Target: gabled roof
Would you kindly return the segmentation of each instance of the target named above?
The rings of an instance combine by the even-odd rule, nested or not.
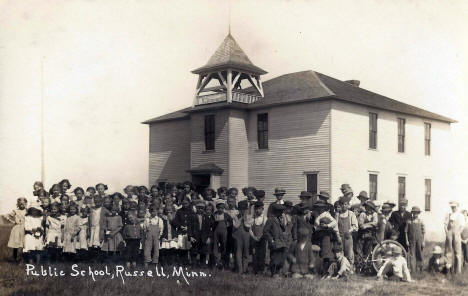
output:
[[[385,110],[436,120],[453,124],[456,120],[386,97],[372,92],[351,84],[325,75],[314,71],[303,71],[283,75],[263,82],[264,98],[252,104],[233,103],[229,104],[225,102],[197,106],[193,108],[190,107],[143,122],[144,123],[152,123],[166,120],[188,118],[188,113],[209,109],[218,108],[227,108],[231,107],[247,109],[255,109],[294,103],[323,100],[328,99],[334,99]],[[243,90],[248,92],[248,89]]]
[[[230,67],[235,68],[241,70],[245,70],[257,74],[266,74],[267,72],[260,68],[254,65],[247,56],[234,39],[231,34],[228,34],[223,41],[216,51],[211,57],[206,65],[202,67],[196,69],[191,72],[197,74],[205,72],[217,70],[223,68]]]

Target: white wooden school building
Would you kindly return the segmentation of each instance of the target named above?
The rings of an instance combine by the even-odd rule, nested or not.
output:
[[[238,187],[252,186],[267,191],[267,201],[272,201],[274,188],[280,186],[287,190],[285,198],[297,203],[300,191],[305,190],[315,193],[321,190],[329,191],[334,201],[341,195],[339,188],[342,183],[349,183],[356,194],[363,189],[379,201],[407,198],[410,206],[417,205],[421,207],[427,225],[429,237],[440,238],[443,234],[443,219],[450,197],[445,195],[450,176],[450,125],[454,120],[363,89],[356,80],[342,81],[314,71],[290,73],[262,82],[261,76],[267,72],[253,64],[231,35],[228,35],[204,67],[191,71],[199,77],[192,106],[142,122],[150,126],[149,169],[149,183],[153,184],[159,181],[178,182],[191,179],[198,188]]]

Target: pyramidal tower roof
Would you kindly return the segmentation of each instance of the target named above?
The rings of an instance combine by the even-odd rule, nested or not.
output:
[[[250,72],[254,74],[266,74],[267,72],[253,64],[242,49],[240,47],[230,33],[229,33],[213,55],[212,55],[207,64],[202,67],[196,69],[191,72],[195,74],[199,74],[205,72],[220,70],[224,68],[231,68]]]

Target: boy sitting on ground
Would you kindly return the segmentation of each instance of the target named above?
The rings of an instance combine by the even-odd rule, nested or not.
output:
[[[379,270],[377,274],[377,280],[383,280],[383,278],[400,281],[412,282],[410,272],[405,257],[402,256],[402,250],[399,248],[395,248],[392,250],[388,250],[386,254],[387,260],[382,266]]]

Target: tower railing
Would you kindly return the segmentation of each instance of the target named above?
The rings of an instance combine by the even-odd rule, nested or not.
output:
[[[213,103],[224,102],[228,101],[227,98],[227,93],[223,92],[219,93],[217,93],[205,95],[201,95],[197,96],[197,105],[211,104]],[[255,95],[237,92],[233,91],[232,94],[232,101],[248,104],[250,104],[258,101],[263,98],[262,97]]]

